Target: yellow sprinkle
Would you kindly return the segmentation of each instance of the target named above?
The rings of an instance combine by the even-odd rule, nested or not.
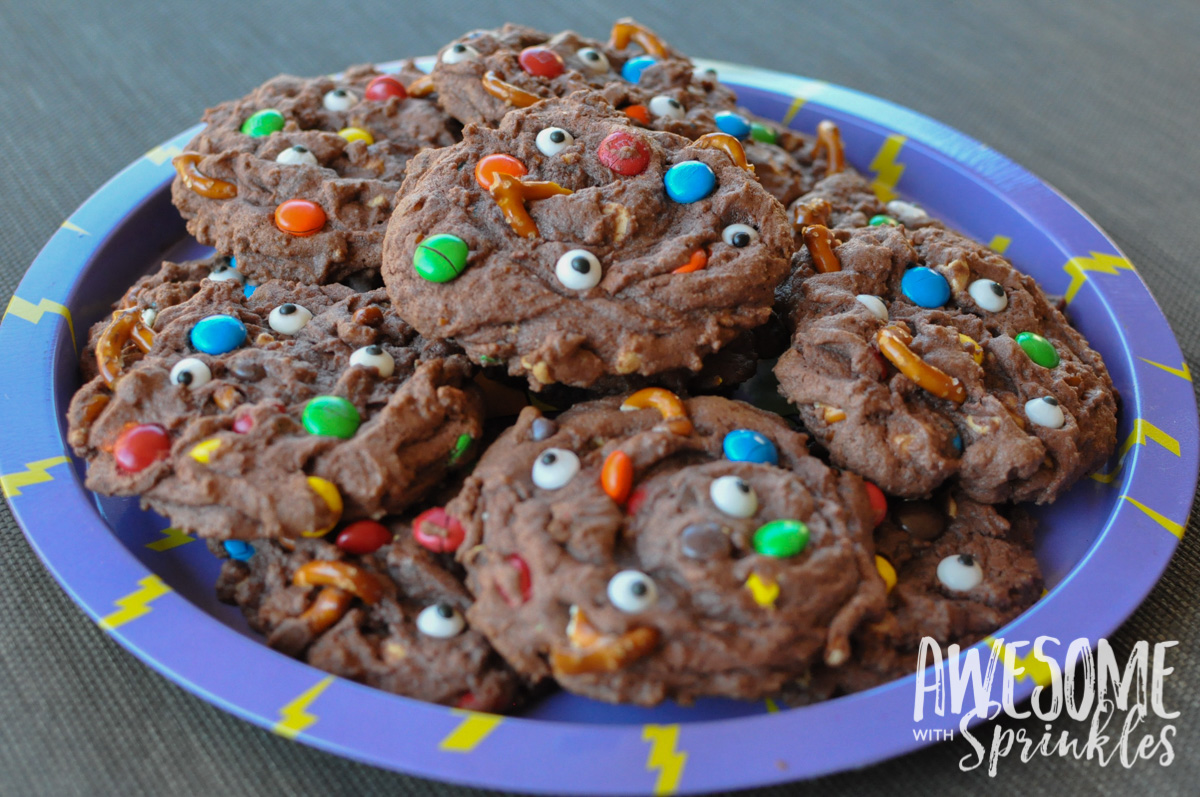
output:
[[[370,132],[360,127],[351,126],[344,128],[339,131],[339,135],[349,142],[360,141],[365,142],[368,146],[374,144],[374,139]]]
[[[750,590],[756,603],[765,608],[774,608],[774,604],[780,592],[779,585],[774,581],[762,579],[757,573],[752,573],[745,583]]]
[[[221,439],[211,438],[200,443],[193,447],[189,454],[194,460],[201,464],[209,464],[212,456],[222,445]]]
[[[344,508],[342,497],[334,484],[320,477],[311,476],[306,478],[310,489],[323,499],[335,515],[334,522],[326,528],[313,531],[303,532],[301,536],[310,537],[320,537],[332,530],[340,518]]]
[[[879,555],[875,555],[875,562],[877,569],[886,586],[887,592],[891,593],[897,582],[897,574],[892,564],[885,558]]]

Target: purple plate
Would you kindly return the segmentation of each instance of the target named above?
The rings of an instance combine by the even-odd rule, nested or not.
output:
[[[138,509],[136,500],[99,498],[83,488],[83,466],[66,447],[65,411],[77,384],[77,347],[128,285],[166,257],[177,260],[204,255],[169,202],[171,160],[199,129],[194,127],[152,150],[108,182],[63,223],[35,260],[7,307],[0,333],[0,483],[18,521],[41,559],[68,593],[105,631],[150,666],[192,692],[254,723],[328,751],[402,772],[483,787],[562,794],[690,793],[758,786],[856,768],[926,745],[913,730],[957,729],[959,715],[913,720],[914,676],[855,695],[789,711],[770,704],[714,700],[649,709],[608,705],[559,693],[514,718],[449,709],[399,697],[330,676],[268,649],[233,608],[217,603],[211,589],[219,567],[202,542],[167,530],[163,519]],[[866,95],[815,81],[727,64],[713,65],[752,111],[810,133],[824,117],[840,125],[850,163],[873,178],[878,192],[914,200],[948,223],[1002,251],[1052,293],[1065,295],[1073,321],[1104,356],[1123,401],[1118,454],[1103,473],[1084,480],[1053,506],[1041,510],[1037,553],[1050,592],[996,636],[1011,642],[1047,635],[1065,641],[1106,636],[1133,612],[1162,574],[1182,534],[1192,501],[1200,450],[1192,378],[1165,318],[1133,267],[1095,223],[1051,187],[987,147],[922,115]],[[1028,697],[1035,684],[1029,678],[1017,681],[1017,699]],[[998,678],[991,699],[1001,699]]]

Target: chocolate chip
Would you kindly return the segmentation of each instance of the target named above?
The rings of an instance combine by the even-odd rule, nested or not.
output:
[[[549,438],[557,432],[557,424],[553,421],[544,417],[535,419],[531,425],[531,438],[535,441],[541,441]]]
[[[682,552],[688,557],[702,560],[719,559],[728,557],[731,549],[731,543],[729,537],[720,526],[714,523],[699,523],[689,525],[683,529],[680,540]]]
[[[265,377],[265,369],[259,363],[249,360],[243,360],[236,361],[230,365],[229,371],[232,376],[239,380],[247,382],[256,382]]]
[[[895,511],[895,519],[902,529],[918,540],[931,541],[941,536],[945,527],[945,517],[943,513],[928,501],[919,500],[903,501]]]

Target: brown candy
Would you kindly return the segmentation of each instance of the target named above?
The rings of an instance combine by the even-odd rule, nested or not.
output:
[[[931,503],[924,500],[910,500],[901,502],[894,510],[894,516],[897,523],[902,529],[916,539],[924,541],[932,541],[940,537],[944,530],[946,520],[944,514]]]

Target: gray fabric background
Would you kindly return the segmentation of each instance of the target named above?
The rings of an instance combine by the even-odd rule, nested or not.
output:
[[[1200,122],[1196,41],[1200,41],[1200,5],[1193,0],[990,3],[780,2],[639,4],[612,2],[431,2],[420,4],[359,0],[325,4],[302,0],[114,3],[49,0],[36,7],[0,0],[0,290],[5,301],[42,244],[97,186],[149,148],[195,122],[204,106],[238,96],[277,72],[324,74],[351,63],[425,54],[470,27],[490,27],[508,19],[552,30],[571,27],[602,38],[614,18],[631,12],[689,53],[803,74],[876,94],[946,122],[1005,153],[1069,195],[1119,242],[1160,301],[1194,369],[1200,362],[1199,276],[1193,253],[1200,251],[1200,151],[1194,138]],[[0,513],[0,794],[464,794],[469,792],[360,765],[275,737],[191,696],[140,664],[84,618],[36,560],[5,508]],[[805,794],[1003,793],[1008,794],[1195,794],[1200,782],[1200,587],[1200,540],[1194,516],[1178,553],[1159,586],[1115,637],[1122,652],[1133,640],[1179,640],[1166,702],[1180,710],[1175,762],[1168,768],[1143,762],[1131,770],[1071,760],[1003,761],[997,778],[960,773],[955,762],[970,750],[959,740],[874,767],[804,785]],[[1058,724],[1078,737],[1084,730],[1070,720]]]

